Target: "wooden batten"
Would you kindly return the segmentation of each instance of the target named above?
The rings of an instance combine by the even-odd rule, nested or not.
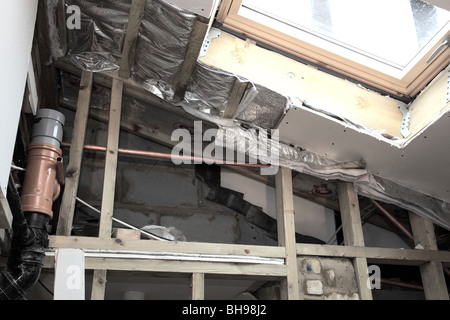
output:
[[[239,106],[248,87],[248,83],[244,81],[244,83],[237,79],[236,79],[232,89],[230,95],[225,111],[223,115],[223,118],[231,119],[236,116],[236,112]]]
[[[449,300],[449,295],[443,270],[443,264],[439,261],[430,261],[420,266],[420,270],[425,294],[427,300]],[[438,249],[436,242],[435,232],[433,223],[429,220],[410,212],[409,216],[412,230],[413,232],[415,244],[420,245],[426,250],[437,251]]]
[[[71,234],[73,220],[80,175],[82,159],[84,149],[83,149],[89,112],[93,80],[93,73],[91,72],[83,71],[80,84],[80,88],[76,112],[70,152],[69,157],[69,163],[66,171],[65,188],[62,199],[58,224],[57,234],[70,236]]]
[[[355,247],[357,246],[364,247],[364,240],[359,205],[357,193],[354,190],[353,184],[345,182],[340,182],[338,185],[339,200],[341,208],[342,229],[343,229],[345,245]],[[368,280],[368,270],[367,259],[364,257],[354,257],[353,262],[356,276],[356,280],[359,290],[361,300],[373,300],[371,289],[367,286]]]
[[[108,135],[107,152],[105,162],[105,174],[103,188],[101,215],[100,224],[99,237],[104,238],[110,238],[112,233],[112,222],[114,207],[116,181],[118,158],[118,153],[122,105],[123,83],[119,80],[113,79],[112,91],[108,129]]]
[[[175,95],[174,99],[178,101],[184,99],[184,96],[191,79],[201,51],[205,39],[210,28],[209,23],[203,22],[202,19],[197,19],[195,23],[182,67],[175,84]]]
[[[140,26],[144,15],[144,11],[146,3],[146,0],[133,0],[131,6],[127,28],[127,31],[125,37],[124,44],[120,66],[119,74],[121,77],[128,78],[130,77],[131,72],[134,62],[135,51],[138,39]]]
[[[234,255],[251,257],[284,258],[285,256],[284,248],[280,247],[270,246],[235,245],[229,244],[222,244],[186,242],[162,242],[150,240],[107,239],[94,238],[90,237],[79,237],[49,236],[50,248],[69,247],[69,248],[90,249],[117,250],[142,251],[162,252],[183,253],[214,254],[220,253],[222,255]]]
[[[94,270],[93,277],[92,289],[91,294],[91,300],[104,300],[105,296],[107,277],[107,270],[105,269],[101,269],[99,270]]]
[[[284,247],[285,248],[287,272],[287,278],[281,281],[282,292],[281,295],[283,299],[296,300],[300,299],[299,274],[297,263],[296,243],[295,234],[295,218],[292,187],[292,173],[290,169],[284,168],[280,168],[275,178],[275,182],[277,217],[278,239],[279,246]]]
[[[191,289],[190,296],[191,300],[204,300],[205,298],[205,274],[201,273],[195,273],[191,275],[190,281],[190,285]]]
[[[121,119],[123,91],[123,82],[114,78],[112,85],[112,91],[109,117],[108,130],[107,152],[105,162],[105,170],[102,201],[99,231],[99,238],[111,238],[112,232],[112,224],[114,209],[115,192],[118,160],[118,153]],[[92,292],[92,300],[104,300],[106,285],[106,281],[107,269],[98,269],[94,270]]]

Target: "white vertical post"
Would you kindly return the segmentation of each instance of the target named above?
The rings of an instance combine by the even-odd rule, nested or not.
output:
[[[57,249],[55,256],[55,273],[54,296],[54,300],[85,300],[85,262],[84,251],[77,249]]]

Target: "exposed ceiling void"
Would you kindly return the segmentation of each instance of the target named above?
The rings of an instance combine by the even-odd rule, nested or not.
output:
[[[122,130],[171,148],[175,144],[170,140],[171,129],[178,127],[193,127],[193,122],[195,118],[181,110],[167,104],[156,106],[149,93],[136,91],[131,85],[126,89],[127,93],[124,97],[123,113],[130,115],[122,121]],[[293,171],[293,191],[295,196],[303,198],[331,210],[339,211],[339,203],[337,199],[336,180],[325,180],[301,173]],[[80,71],[61,61],[57,64],[61,69],[61,91],[60,104],[69,109],[75,111],[77,98]],[[106,111],[102,110],[109,100],[110,88],[101,84],[108,85],[107,75],[97,74],[95,88],[92,94],[92,107],[90,113],[91,117],[105,123],[109,122]],[[274,176],[264,176],[260,175],[259,169],[244,168],[231,166],[226,169],[243,176],[271,187],[275,187]],[[405,237],[403,233],[379,214],[374,214],[365,217],[365,221],[398,234],[401,237]],[[401,218],[401,212],[405,211],[392,206],[388,207],[390,212]],[[362,205],[361,215],[364,216],[366,211],[375,209],[369,203]],[[204,123],[204,129],[211,128]],[[70,141],[70,136],[66,136],[66,140]],[[439,232],[439,235],[445,235],[445,232]],[[366,201],[362,197],[360,201]],[[329,236],[324,240],[328,240]]]
[[[448,132],[448,116],[448,100],[443,98],[440,78],[410,106],[412,134],[405,138],[401,132],[403,116],[399,109],[400,103],[394,99],[322,73],[312,68],[261,50],[250,41],[237,40],[225,33],[212,40],[208,51],[197,61],[199,46],[209,27],[202,19],[190,19],[191,27],[183,36],[186,41],[175,49],[171,46],[179,37],[158,37],[164,58],[181,50],[181,59],[168,59],[179,64],[173,69],[159,69],[154,60],[158,55],[150,51],[148,37],[152,36],[152,29],[144,16],[143,28],[134,59],[129,66],[130,79],[119,78],[120,73],[95,70],[94,82],[99,90],[110,87],[112,83],[123,80],[124,88],[122,129],[168,147],[174,145],[169,136],[176,122],[181,127],[198,119],[206,119],[210,127],[233,124],[239,129],[257,127],[268,129],[280,128],[282,144],[296,150],[304,150],[339,163],[366,163],[367,167],[357,168],[358,172],[392,180],[402,188],[393,188],[400,193],[410,188],[421,196],[431,195],[437,199],[449,200],[450,196],[435,188],[449,172],[444,170],[450,152],[445,149]],[[320,194],[321,182],[333,184],[335,180],[312,177],[294,170],[293,174],[294,192],[327,208],[339,209],[335,197],[327,198]],[[91,41],[107,54],[113,68],[125,61],[119,50],[108,42],[96,41],[106,34],[94,27]],[[69,83],[69,90],[79,88],[79,83],[71,81],[82,73],[61,58],[56,64],[62,71],[63,84]],[[121,35],[131,30],[108,28],[110,15],[101,12],[92,19],[109,30],[118,30]],[[70,53],[73,62],[96,52],[98,48],[74,48],[87,50]],[[67,97],[67,91],[61,94],[60,104],[72,110],[76,109],[75,102]],[[91,116],[103,122],[108,122],[107,113],[91,107]],[[77,244],[86,247],[99,245],[104,239],[85,239],[86,242]],[[249,103],[242,103],[256,90],[260,95]],[[375,248],[368,251],[376,263],[380,257]],[[307,187],[316,180],[318,184],[317,195]],[[423,158],[422,153],[431,154],[425,165],[416,161]],[[391,206],[397,217],[408,211]],[[361,196],[361,215],[369,205]],[[244,169],[239,174],[255,177],[254,172]],[[310,255],[316,255],[317,247],[303,246],[311,249]],[[66,245],[72,240],[68,237],[59,239]],[[263,183],[270,185],[274,182],[268,177]],[[337,250],[354,250],[340,245]],[[409,166],[414,167],[418,172],[411,174]],[[154,0],[153,3],[166,5],[164,1]],[[55,236],[50,244],[57,248]],[[401,260],[401,256],[393,255],[394,259]],[[379,185],[388,189],[393,185]],[[437,181],[430,183],[430,176]],[[128,54],[135,49],[130,46]],[[203,7],[194,9],[203,12]],[[408,254],[416,250],[405,250]],[[442,231],[444,238],[449,235]],[[129,13],[125,9],[123,17]],[[249,107],[243,112],[243,106]],[[360,257],[366,257],[365,251]]]
[[[235,119],[251,125],[263,125],[271,129],[286,126],[295,109],[288,101],[297,101],[299,107],[311,112],[308,116],[314,114],[314,121],[324,129],[312,128],[306,132],[301,125],[295,141],[283,136],[282,142],[337,160],[354,161],[365,160],[369,173],[438,199],[448,201],[450,194],[441,179],[446,172],[435,173],[436,168],[447,170],[437,162],[446,158],[445,146],[433,148],[434,154],[424,171],[411,164],[420,158],[416,154],[428,153],[427,149],[440,143],[434,135],[426,133],[439,125],[445,118],[448,103],[441,104],[443,95],[440,89],[431,94],[423,94],[410,105],[410,135],[405,138],[402,134],[403,115],[398,109],[401,105],[399,101],[321,72],[313,68],[258,47],[250,41],[242,41],[223,32],[211,40],[205,54],[197,61],[198,43],[210,29],[203,16],[196,19],[184,11],[174,10],[172,19],[188,19],[182,34],[163,44],[178,47],[170,53],[180,55],[170,61],[170,65],[161,67],[160,61],[155,61],[165,50],[149,51],[145,49],[156,50],[148,39],[158,38],[161,34],[152,34],[153,24],[161,23],[144,15],[141,25],[143,31],[134,35],[137,39],[133,68],[130,79],[135,85],[143,85],[142,91],[150,91],[159,95],[153,101],[163,104],[177,103],[176,98],[185,91],[185,97],[198,99],[180,105],[191,113],[215,122],[229,124]],[[124,40],[123,34],[133,36],[122,21],[112,20],[107,9],[108,0],[103,8],[93,8],[75,0],[68,3],[81,5],[88,25],[99,25],[102,30],[86,28],[81,31],[90,41],[84,42],[76,36],[77,32],[57,27],[66,25],[55,20],[46,25],[55,37],[49,41],[52,50],[50,58],[56,59],[66,52],[72,62],[87,63],[83,58],[90,57],[94,63],[84,67],[95,68],[106,65],[115,68],[123,61],[121,49],[127,52],[133,48],[116,46]],[[355,144],[347,148],[344,143],[328,138],[322,141],[309,138],[340,123],[348,133],[354,133],[356,140],[340,138]],[[247,104],[251,110],[242,112],[244,106],[242,98],[255,89],[271,95],[260,94],[257,104]],[[383,154],[393,155],[373,160],[371,154],[377,147],[365,152],[366,140],[380,148]],[[119,15],[127,17],[131,1],[125,1],[119,7],[113,6]],[[214,11],[218,3],[210,0],[209,6],[199,9],[205,13]],[[226,86],[218,87],[211,81],[200,81],[206,79],[225,80]],[[56,17],[64,10],[49,4],[49,12],[54,11]],[[207,98],[219,93],[227,93],[219,100]],[[156,1],[157,5],[171,11],[168,5]],[[418,103],[425,96],[438,98]],[[178,81],[180,74],[187,75],[182,84]],[[410,152],[422,137],[424,142]],[[277,103],[265,98],[277,96]],[[215,67],[216,73],[203,66]],[[154,10],[153,5],[148,5],[146,10]],[[175,89],[175,95],[171,95],[171,89]],[[288,110],[287,115],[283,117],[283,111]],[[413,170],[417,175],[416,179],[412,174]],[[38,24],[43,25],[41,17]],[[266,105],[259,103],[266,100]],[[309,139],[304,144],[302,139]],[[308,144],[315,144],[308,149]]]
[[[68,57],[76,66],[96,71],[94,76],[106,84],[112,80],[101,71],[117,76],[112,70],[120,70],[125,60],[129,62],[130,78],[126,80],[125,91],[132,90],[147,101],[173,110],[177,109],[219,126],[235,127],[241,125],[271,129],[279,128],[283,144],[295,147],[290,150],[298,154],[299,147],[312,154],[332,160],[364,163],[368,166],[358,171],[358,178],[345,174],[343,179],[360,179],[371,174],[442,202],[450,198],[443,178],[446,172],[435,170],[447,170],[439,161],[445,162],[445,147],[433,147],[441,142],[434,135],[422,132],[436,128],[445,118],[447,106],[442,89],[433,84],[433,94],[424,94],[410,106],[410,135],[404,135],[402,110],[407,107],[399,101],[317,70],[309,66],[261,48],[249,40],[243,41],[226,33],[212,29],[202,16],[196,18],[187,11],[160,1],[147,3],[139,28],[127,28],[126,24],[112,19],[107,7],[92,7],[86,2],[74,0],[68,4],[80,5],[85,18],[86,26],[98,25],[99,29],[82,28],[81,34],[75,30],[57,29],[58,20],[49,24],[55,37],[52,41],[52,58],[60,63],[62,56]],[[139,13],[142,7],[130,6],[130,1],[125,1],[119,6],[110,6],[117,15],[125,17],[130,12]],[[436,155],[422,168],[417,155],[424,152]],[[132,45],[120,46],[124,35],[137,41]],[[161,31],[176,35],[161,42]],[[50,6],[49,11],[61,12],[62,8]],[[161,13],[152,18],[150,13],[155,10]],[[208,32],[210,36],[202,47],[202,42]],[[126,59],[134,51],[133,62]],[[303,126],[302,122],[308,117],[312,120]],[[219,3],[210,1],[211,9]],[[438,223],[445,225],[450,223],[439,220]],[[166,24],[167,19],[173,20],[173,24]],[[184,28],[176,28],[181,21]],[[295,138],[288,136],[289,129]]]

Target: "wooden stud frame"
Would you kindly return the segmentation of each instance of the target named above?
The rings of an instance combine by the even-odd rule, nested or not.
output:
[[[91,95],[93,82],[93,73],[91,72],[83,71],[80,84],[80,88],[72,138],[72,147],[69,156],[69,163],[67,169],[65,187],[64,193],[62,199],[60,212],[57,231],[57,235],[63,235],[70,236],[71,234],[73,218],[75,210],[76,198],[79,182],[81,166],[83,154],[83,149],[89,112]]]
[[[346,246],[303,244],[295,244],[295,230],[292,223],[294,214],[290,202],[292,191],[289,169],[282,168],[276,177],[276,184],[280,233],[280,247],[200,243],[161,242],[149,240],[134,240],[106,237],[98,238],[72,237],[67,234],[50,235],[50,249],[67,248],[133,251],[202,254],[215,254],[219,252],[230,257],[239,256],[284,259],[285,263],[280,265],[262,264],[240,264],[225,262],[180,261],[141,259],[105,258],[101,257],[86,257],[86,270],[95,270],[92,292],[92,299],[103,299],[107,281],[106,270],[125,271],[139,271],[170,274],[191,274],[192,299],[202,299],[203,295],[205,276],[212,275],[223,277],[245,277],[261,280],[280,280],[286,284],[283,296],[287,299],[298,299],[299,294],[294,288],[299,286],[298,272],[296,262],[297,256],[341,257],[355,260],[360,285],[368,276],[363,274],[368,263],[421,266],[431,263],[450,267],[450,252],[434,250],[417,250],[364,247],[360,231],[361,225],[357,218],[359,214],[356,195],[351,184],[344,183],[339,189],[341,210],[347,212],[345,220]],[[83,72],[83,78],[78,105],[82,106],[88,100],[91,75]],[[120,77],[113,74],[103,74],[105,82],[111,81],[114,92],[113,100],[120,101],[119,94],[123,94],[120,83]],[[45,268],[54,268],[54,258],[49,255],[45,260]],[[117,122],[110,136],[118,135]],[[83,143],[76,143],[74,151],[82,148]],[[362,298],[371,299],[366,293]],[[129,80],[123,81],[130,87]],[[84,130],[79,130],[75,137]]]
[[[299,275],[297,261],[295,234],[295,216],[293,200],[292,183],[292,173],[290,169],[284,168],[279,168],[279,171],[276,176],[275,181],[276,185],[275,189],[276,193],[276,197],[278,240],[279,246],[284,247],[285,249],[287,272],[287,278],[282,280],[281,285],[282,289],[281,296],[283,299],[296,300],[300,300]]]
[[[112,84],[112,89],[108,130],[107,152],[105,162],[105,171],[100,221],[99,234],[99,238],[111,238],[114,207],[116,180],[118,160],[118,153],[120,129],[123,91],[123,82],[117,79],[113,79]],[[106,269],[99,269],[94,271],[92,292],[91,296],[93,300],[103,300],[106,288]]]
[[[430,261],[420,266],[420,270],[426,298],[429,300],[449,300],[449,295],[443,271],[443,266],[441,262],[437,261]],[[434,225],[430,221],[411,212],[410,213],[410,221],[414,237],[415,245],[421,245],[426,250],[438,250],[436,242],[436,238],[434,229]]]
[[[190,279],[191,295],[191,300],[204,300],[205,298],[205,274],[201,273],[193,273]]]
[[[354,189],[353,184],[344,182],[340,182],[338,185],[338,192],[341,209],[341,215],[345,246],[357,246],[364,247],[364,242],[358,196]],[[356,275],[356,281],[359,289],[361,300],[372,300],[372,294],[371,289],[367,286],[368,280],[368,267],[366,258],[354,257],[353,262]]]
[[[135,49],[137,44],[139,31],[142,19],[144,15],[144,11],[146,3],[146,0],[133,0],[131,5],[126,35],[125,34],[124,46],[120,63],[119,75],[124,78],[130,78],[131,72],[134,62]]]
[[[422,266],[431,264],[450,266],[450,253],[436,250],[413,250],[364,247],[357,197],[350,184],[344,183],[339,186],[340,206],[342,212],[346,246],[299,244],[295,243],[294,213],[292,202],[292,174],[289,169],[281,168],[275,179],[279,243],[279,247],[226,244],[161,242],[151,240],[111,239],[111,216],[114,199],[114,188],[106,189],[103,198],[100,238],[72,237],[70,234],[81,166],[85,130],[88,117],[92,85],[95,80],[112,88],[111,114],[109,120],[108,147],[109,153],[105,177],[105,185],[114,186],[117,161],[117,141],[121,129],[120,108],[123,94],[131,94],[151,103],[176,113],[177,109],[142,89],[128,77],[132,65],[137,27],[141,18],[143,0],[133,0],[134,11],[129,14],[134,17],[127,34],[128,41],[125,45],[120,73],[95,74],[83,71],[77,107],[67,179],[57,235],[50,237],[49,250],[61,248],[115,250],[139,252],[180,253],[200,255],[214,255],[218,253],[231,257],[265,258],[285,261],[281,264],[220,262],[202,261],[173,261],[169,259],[130,259],[96,256],[85,258],[85,269],[94,271],[92,299],[104,299],[108,270],[132,271],[191,275],[192,299],[203,299],[206,275],[246,277],[261,280],[281,280],[283,290],[282,297],[288,299],[300,299],[299,274],[297,266],[297,256],[344,257],[354,261],[362,299],[371,299],[371,293],[362,287],[367,277],[367,262],[375,263]],[[395,100],[378,95],[326,75],[319,74],[313,68],[304,67],[295,74],[313,78],[318,75],[331,91],[337,85],[341,93],[335,103],[349,104],[345,96],[352,92],[364,106],[365,113],[376,109],[370,118],[366,113],[360,118],[376,121],[371,127],[377,128],[380,109],[387,118],[394,120],[383,125],[393,135],[398,135],[397,124],[402,116],[397,113],[397,104]],[[195,40],[188,52],[190,57],[183,68],[187,77],[178,80],[177,93],[181,97],[193,71],[193,61],[202,38],[207,32],[206,23],[199,21]],[[230,61],[219,55],[215,56],[221,61],[209,60],[211,55],[204,56],[203,61],[216,67],[229,63],[230,69],[238,66],[246,56],[241,50],[249,49],[249,44],[235,46],[237,51],[229,57],[237,61]],[[226,117],[232,117],[245,89],[243,85],[236,83]],[[54,268],[54,258],[50,255],[45,258],[45,268]],[[233,1],[225,0],[222,7],[230,9]],[[220,10],[218,19],[226,18],[227,12]],[[230,41],[225,34],[219,41]],[[245,76],[245,69],[235,73]],[[310,89],[314,92],[315,83],[310,83]],[[222,50],[224,46],[215,46],[218,51]],[[290,61],[286,70],[292,71]],[[210,51],[215,49],[212,45]]]

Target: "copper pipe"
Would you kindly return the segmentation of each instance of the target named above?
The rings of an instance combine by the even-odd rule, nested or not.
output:
[[[449,268],[445,268],[444,266],[443,270],[447,275],[448,276],[450,277],[450,269]]]
[[[413,240],[414,240],[414,238],[410,231],[404,226],[393,216],[376,201],[372,199],[370,199],[370,201],[393,223],[409,238]]]
[[[171,160],[175,159],[188,161],[199,162],[215,162],[215,159],[201,158],[203,157],[187,156],[175,155],[163,153],[154,152],[119,148],[118,151],[119,154],[132,155]],[[241,163],[234,162],[232,163],[223,163],[229,165],[241,166],[245,167],[264,168],[269,168],[270,165]],[[84,145],[84,149],[92,151],[106,152],[107,148],[105,147],[89,145]],[[63,148],[70,148],[72,144],[63,142],[62,145]]]
[[[401,282],[385,279],[380,279],[381,283],[394,286],[403,287],[412,289],[422,291],[424,290],[423,286],[410,284],[409,283]]]
[[[408,237],[413,240],[414,240],[414,238],[412,234],[394,217],[376,201],[372,199],[369,200],[384,214]],[[450,269],[448,268],[443,267],[443,270],[445,274],[450,277]]]

